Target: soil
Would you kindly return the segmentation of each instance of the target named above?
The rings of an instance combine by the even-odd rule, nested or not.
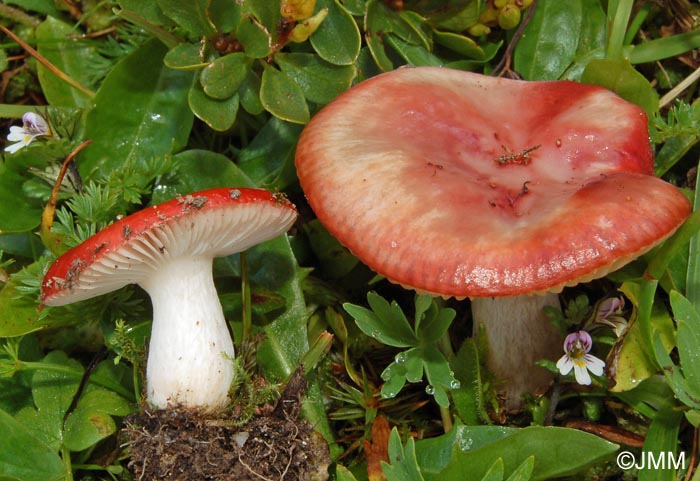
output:
[[[327,479],[330,458],[327,444],[308,422],[299,418],[300,400],[298,393],[289,393],[289,385],[275,407],[267,410],[267,414],[258,415],[245,425],[236,428],[235,420],[212,416],[189,409],[175,408],[156,410],[145,410],[128,418],[125,429],[131,456],[129,467],[136,481],[163,480],[209,480],[213,481],[264,480],[293,480],[322,481]]]

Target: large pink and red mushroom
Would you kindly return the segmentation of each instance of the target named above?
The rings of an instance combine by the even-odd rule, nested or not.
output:
[[[653,248],[673,233],[690,213],[689,201],[677,188],[653,175],[653,159],[644,112],[606,89],[567,81],[529,82],[496,78],[444,68],[404,68],[369,79],[350,89],[320,111],[305,128],[297,145],[296,162],[300,182],[311,207],[327,229],[365,264],[394,283],[436,296],[471,298],[475,329],[485,329],[489,346],[488,364],[494,375],[505,382],[503,391],[508,407],[518,406],[521,394],[547,385],[549,373],[532,365],[537,359],[558,357],[562,336],[543,315],[543,306],[558,306],[558,294],[563,288],[605,276]]]
[[[153,305],[153,320],[147,360],[147,400],[155,408],[178,406],[214,410],[225,407],[234,373],[233,363],[234,351],[233,344],[213,280],[212,259],[237,253],[285,233],[296,220],[296,208],[282,196],[260,189],[217,188],[182,196],[122,218],[59,257],[46,273],[42,286],[41,302],[49,306],[60,306],[105,294],[129,284],[139,284],[149,295]]]

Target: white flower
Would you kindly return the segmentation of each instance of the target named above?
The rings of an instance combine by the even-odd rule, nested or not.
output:
[[[557,363],[557,367],[562,375],[567,375],[573,368],[575,376],[576,382],[582,385],[591,385],[591,378],[588,371],[598,376],[602,376],[605,365],[603,361],[592,355],[588,354],[592,346],[592,338],[588,332],[582,330],[568,335],[565,340],[564,345],[565,354],[561,357]]]
[[[10,127],[10,132],[7,137],[7,141],[16,143],[7,146],[4,150],[10,153],[14,153],[20,149],[30,144],[36,137],[41,136],[50,135],[50,130],[46,121],[38,114],[31,112],[27,112],[22,117],[23,127],[15,126]]]

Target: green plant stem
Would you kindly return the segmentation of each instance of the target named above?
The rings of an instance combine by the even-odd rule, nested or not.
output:
[[[149,22],[133,11],[126,9],[114,9],[114,13],[118,16],[142,28],[150,33],[159,40],[167,47],[171,49],[183,42],[181,39],[162,28]]]
[[[652,5],[651,2],[646,2],[640,9],[636,14],[630,23],[624,38],[624,45],[630,45],[641,28],[642,25],[647,18],[651,10]]]
[[[61,456],[63,463],[65,467],[66,474],[65,481],[73,481],[74,477],[73,476],[73,472],[71,460],[70,450],[65,447],[66,446],[61,446]]]
[[[635,0],[619,0],[615,2],[611,0],[608,7],[608,18],[609,34],[605,58],[609,60],[621,60],[623,57],[623,49],[626,32],[634,1]]]
[[[449,363],[452,363],[455,357],[455,353],[450,340],[448,331],[446,331],[444,335],[437,341],[437,348],[445,357]],[[440,413],[443,425],[444,432],[447,433],[452,430],[453,424],[452,414],[448,408],[440,407]]]
[[[22,371],[41,370],[50,371],[58,373],[72,375],[79,379],[83,375],[83,371],[59,364],[55,364],[40,362],[35,362],[21,361],[17,360],[17,371]],[[89,381],[113,391],[127,398],[130,398],[131,392],[120,385],[101,380],[100,376],[92,376]]]
[[[6,18],[12,21],[28,26],[33,27],[37,27],[41,22],[37,19],[28,14],[21,10],[8,5],[4,3],[0,3],[0,17]]]
[[[242,333],[240,343],[241,345],[247,341],[250,337],[252,332],[252,317],[251,294],[250,284],[248,276],[247,262],[245,253],[241,251],[240,256],[241,284],[242,310]]]
[[[96,93],[88,89],[54,65],[37,51],[6,27],[0,24],[0,31],[2,31],[20,45],[27,53],[33,57],[55,76],[72,87],[86,94],[90,98],[94,98]]]

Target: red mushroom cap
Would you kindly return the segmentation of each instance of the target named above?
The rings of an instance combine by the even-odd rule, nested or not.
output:
[[[644,112],[606,89],[567,81],[531,82],[495,78],[443,68],[403,68],[360,83],[322,109],[304,129],[297,148],[296,162],[300,183],[313,210],[330,232],[371,268],[396,283],[432,294],[463,297],[510,296],[533,292],[558,291],[566,286],[606,275],[645,252],[675,231],[690,213],[690,203],[677,188],[653,176],[653,160]]]
[[[156,206],[149,207],[117,221],[59,257],[46,273],[42,286],[41,300],[44,305],[57,306],[91,298],[117,289],[127,284],[141,282],[167,260],[184,256],[219,257],[237,253],[286,232],[296,219],[296,209],[284,196],[260,189],[240,188],[217,188],[179,197]]]

